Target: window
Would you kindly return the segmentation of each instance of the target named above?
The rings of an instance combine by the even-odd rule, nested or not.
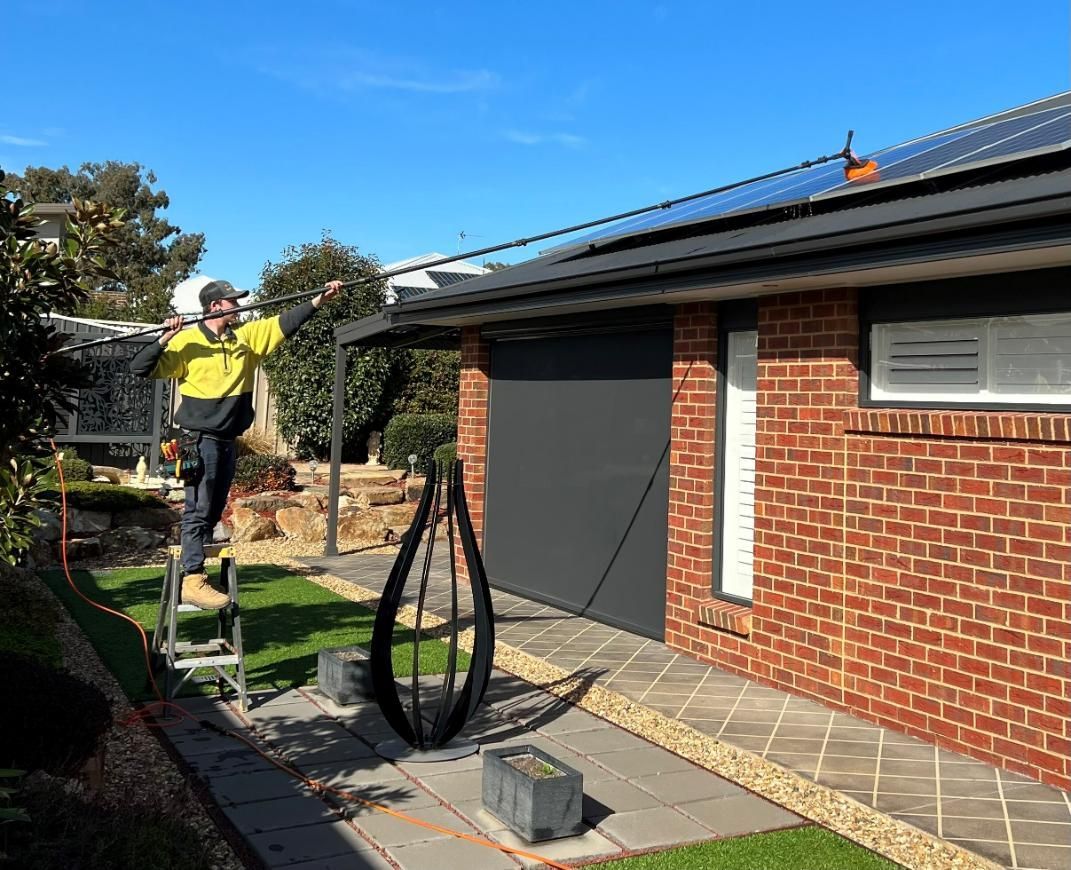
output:
[[[996,404],[1063,405],[1071,404],[1071,312],[879,323],[870,326],[870,400],[879,401],[980,405]]]

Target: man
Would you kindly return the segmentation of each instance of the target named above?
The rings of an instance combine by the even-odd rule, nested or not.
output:
[[[230,602],[227,592],[210,582],[204,566],[204,549],[224,511],[235,468],[235,439],[253,423],[254,415],[252,396],[254,373],[261,360],[277,348],[324,304],[340,292],[342,281],[328,282],[323,293],[278,315],[234,326],[240,316],[233,312],[249,291],[237,290],[228,281],[210,280],[198,293],[203,313],[215,316],[184,330],[181,315],[165,320],[166,331],[131,359],[130,372],[141,377],[177,379],[182,400],[175,421],[195,437],[204,468],[200,480],[186,484],[181,536],[182,554],[182,602],[206,609],[220,609]]]

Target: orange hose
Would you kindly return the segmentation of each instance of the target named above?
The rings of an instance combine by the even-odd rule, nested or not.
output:
[[[136,710],[120,723],[128,727],[138,723],[151,727],[169,727],[175,723],[159,723],[145,721],[156,716],[155,710],[175,709],[179,715],[217,732],[241,741],[279,769],[300,780],[311,789],[337,795],[421,827],[506,853],[540,861],[554,870],[570,870],[569,866],[538,855],[418,819],[375,803],[352,793],[309,778],[265,752],[246,737],[194,716],[180,706],[165,700],[153,676],[147,636],[142,626],[126,614],[109,608],[90,599],[78,589],[71,576],[66,552],[67,534],[67,502],[62,459],[54,440],[49,439],[54,454],[60,487],[62,511],[61,534],[61,556],[66,579],[73,591],[86,603],[99,610],[126,620],[136,628],[141,638],[148,676],[157,700]]]

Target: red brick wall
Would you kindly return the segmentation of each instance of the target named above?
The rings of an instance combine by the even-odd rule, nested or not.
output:
[[[754,604],[748,634],[712,628],[710,591],[716,508],[713,501],[716,329],[712,308],[682,305],[676,318],[666,643],[721,666],[1065,788],[1071,787],[1071,536],[1069,418],[1055,415],[858,410],[858,328],[855,291],[840,289],[769,297],[760,301]]]
[[[464,463],[464,484],[466,497],[477,540],[482,545],[484,502],[490,375],[489,344],[480,338],[479,327],[463,327],[461,339],[461,351],[458,420],[457,455]],[[468,577],[459,541],[455,548],[459,574]]]

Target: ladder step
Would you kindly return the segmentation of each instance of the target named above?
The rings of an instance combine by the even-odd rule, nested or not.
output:
[[[220,638],[214,638],[200,643],[192,642],[176,642],[175,647],[176,653],[197,652],[216,652],[221,650],[228,645],[224,639]]]
[[[229,655],[207,656],[195,658],[183,659],[177,659],[172,662],[172,666],[176,669],[194,669],[202,667],[217,667],[227,665],[237,665],[240,660],[237,655],[231,654]]]

